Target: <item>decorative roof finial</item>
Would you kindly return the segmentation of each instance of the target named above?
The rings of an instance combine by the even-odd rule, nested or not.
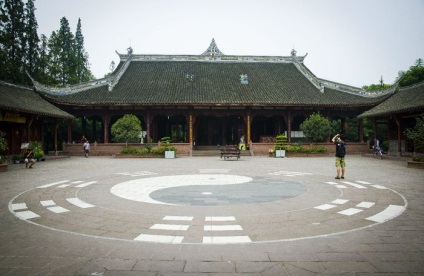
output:
[[[216,44],[214,38],[213,38],[210,45],[205,52],[200,55],[205,56],[212,56],[210,57],[222,56],[224,55],[219,49]]]
[[[127,54],[130,55],[133,53],[133,50],[131,46],[127,48]]]
[[[293,46],[293,49],[291,51],[291,56],[295,57],[297,53],[297,52],[294,48]]]

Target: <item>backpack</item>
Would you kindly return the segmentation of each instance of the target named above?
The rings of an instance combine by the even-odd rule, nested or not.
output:
[[[336,143],[336,156],[339,157],[344,157],[346,154],[346,145],[343,143]]]

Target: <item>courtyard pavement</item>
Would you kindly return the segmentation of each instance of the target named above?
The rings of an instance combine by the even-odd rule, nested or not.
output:
[[[9,165],[9,171],[0,174],[0,275],[424,275],[424,170],[406,168],[406,161],[398,159],[378,159],[356,155],[348,156],[345,179],[336,180],[333,157],[299,158],[243,157],[239,160],[223,160],[218,157],[182,157],[174,159],[147,158],[143,159],[117,159],[110,157],[72,157],[36,163],[33,169],[26,169],[23,164]]]

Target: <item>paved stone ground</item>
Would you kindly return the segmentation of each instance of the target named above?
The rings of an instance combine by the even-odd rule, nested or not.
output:
[[[336,275],[424,275],[424,170],[406,168],[406,162],[401,160],[379,160],[368,157],[348,156],[347,171],[345,180],[335,180],[334,158],[293,158],[243,157],[238,161],[225,161],[215,157],[184,157],[171,160],[159,159],[114,159],[110,157],[74,157],[37,163],[34,169],[25,169],[23,165],[11,165],[8,172],[0,174],[0,275]]]

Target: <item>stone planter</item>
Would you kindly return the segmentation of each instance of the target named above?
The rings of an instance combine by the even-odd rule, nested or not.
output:
[[[411,168],[415,168],[424,169],[424,162],[410,161],[407,162],[407,167]]]
[[[293,152],[289,152],[285,155],[288,157],[325,157],[334,156],[334,154],[326,153],[303,153]]]
[[[1,163],[0,166],[0,172],[6,172],[8,169],[8,164],[6,163]]]
[[[116,158],[162,158],[162,155],[149,153],[141,155],[139,154],[124,154],[118,153],[113,156]]]
[[[171,159],[175,158],[175,151],[165,151],[165,159]]]
[[[284,150],[275,150],[275,157],[278,158],[284,158],[285,156],[286,151]]]

